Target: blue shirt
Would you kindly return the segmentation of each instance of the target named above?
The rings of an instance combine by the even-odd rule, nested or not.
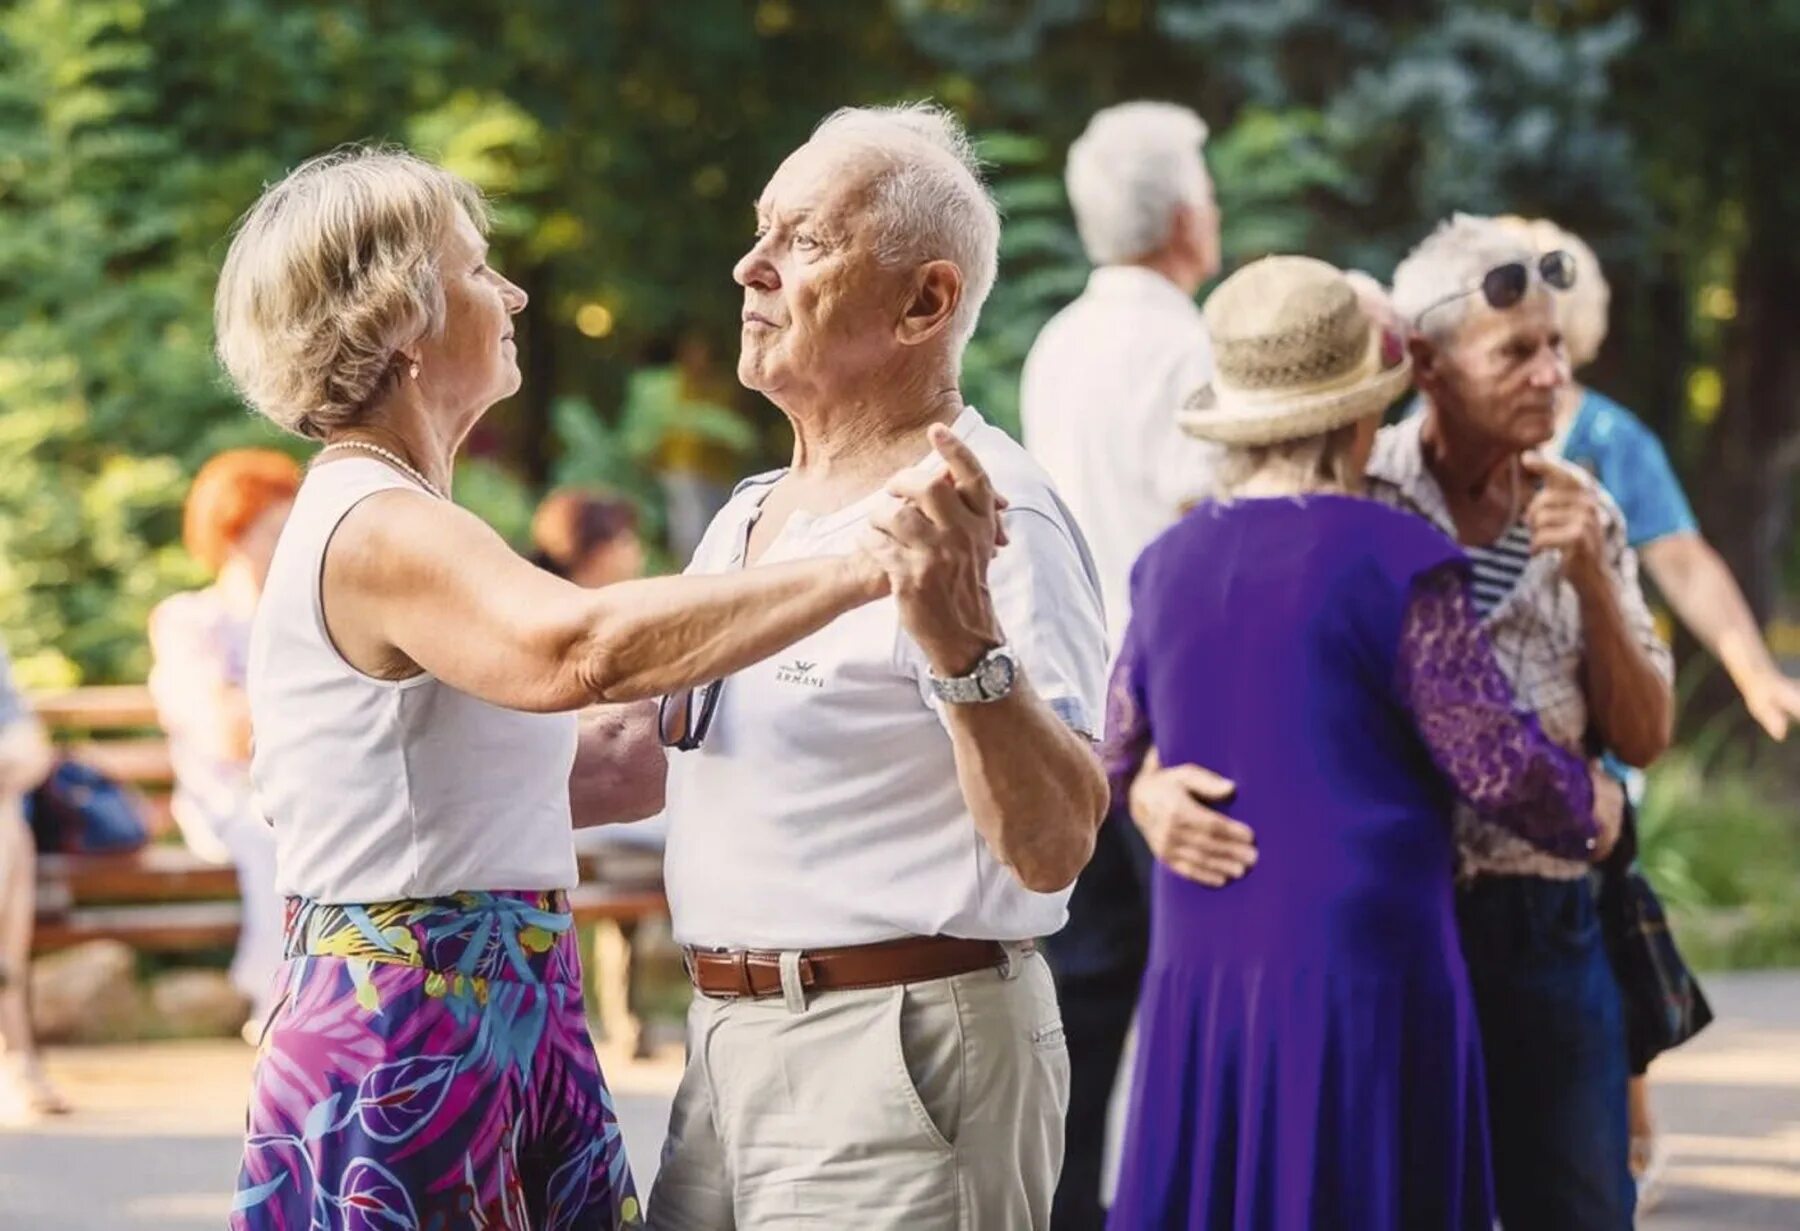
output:
[[[1698,533],[1697,522],[1660,440],[1637,416],[1605,395],[1587,388],[1562,444],[1563,458],[1589,471],[1612,496],[1625,517],[1628,541],[1634,549],[1678,533]],[[1625,785],[1634,803],[1642,802],[1644,775],[1620,762],[1609,752],[1605,758],[1609,771]]]
[[[1675,534],[1698,532],[1697,522],[1660,440],[1639,418],[1607,396],[1590,389],[1585,392],[1562,446],[1563,458],[1589,471],[1614,499],[1625,516],[1628,542],[1635,549]]]

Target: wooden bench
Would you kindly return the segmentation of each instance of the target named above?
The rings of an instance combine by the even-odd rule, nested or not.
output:
[[[131,788],[142,800],[153,841],[141,850],[120,854],[47,855],[39,857],[34,950],[45,953],[95,939],[116,939],[142,952],[189,953],[230,949],[238,935],[242,913],[235,869],[203,860],[181,845],[170,811],[172,769],[168,747],[147,688],[126,686],[83,688],[34,698],[35,708],[59,747]],[[628,1008],[630,948],[626,931],[640,921],[667,916],[657,855],[620,848],[581,858],[582,883],[569,895],[577,923],[597,925],[594,977],[600,990],[604,1032],[634,1046],[640,1026]]]

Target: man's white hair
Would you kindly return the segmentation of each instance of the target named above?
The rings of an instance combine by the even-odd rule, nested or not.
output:
[[[1070,149],[1065,170],[1066,187],[1083,245],[1094,265],[1108,265],[1134,261],[1154,253],[1170,240],[1176,208],[1199,203],[1206,191],[1207,175],[1201,152],[1209,131],[1204,121],[1190,109],[1172,103],[1141,101],[1120,104],[1097,112]]]
[[[1583,239],[1547,219],[1527,219],[1507,215],[1498,220],[1515,230],[1541,254],[1558,250],[1567,251],[1574,260],[1575,284],[1557,296],[1558,314],[1572,367],[1580,370],[1596,358],[1606,339],[1609,321],[1610,289],[1595,252]]]
[[[1486,306],[1479,292],[1484,275],[1498,266],[1514,261],[1532,263],[1536,254],[1532,242],[1496,219],[1457,213],[1440,225],[1411,251],[1395,270],[1391,302],[1407,326],[1438,342],[1453,337],[1476,305]],[[1544,292],[1534,275],[1528,294]]]
[[[1001,222],[998,208],[983,180],[980,159],[960,122],[948,110],[926,101],[890,106],[843,108],[832,113],[814,129],[812,140],[845,140],[880,156],[883,161],[872,187],[871,208],[876,217],[878,259],[889,266],[943,259],[955,263],[963,277],[962,297],[949,327],[953,353],[959,359],[996,279]]]

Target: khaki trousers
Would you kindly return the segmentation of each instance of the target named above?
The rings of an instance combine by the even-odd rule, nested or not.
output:
[[[722,1000],[696,996],[688,1018],[688,1056],[647,1215],[652,1231],[760,1231],[767,1228],[829,1228],[833,1231],[1029,1231],[1048,1227],[1051,1200],[1062,1158],[1070,1070],[1054,986],[1042,956],[1015,949],[1008,967],[893,988],[800,994],[797,955],[784,962],[785,999]]]

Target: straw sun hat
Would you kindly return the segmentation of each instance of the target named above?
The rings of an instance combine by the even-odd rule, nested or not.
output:
[[[1382,411],[1409,385],[1411,368],[1400,340],[1372,323],[1344,274],[1326,262],[1299,256],[1271,256],[1249,264],[1228,278],[1208,297],[1203,309],[1217,364],[1213,380],[1188,396],[1177,415],[1181,427],[1194,437],[1231,446],[1263,446],[1319,435]]]

